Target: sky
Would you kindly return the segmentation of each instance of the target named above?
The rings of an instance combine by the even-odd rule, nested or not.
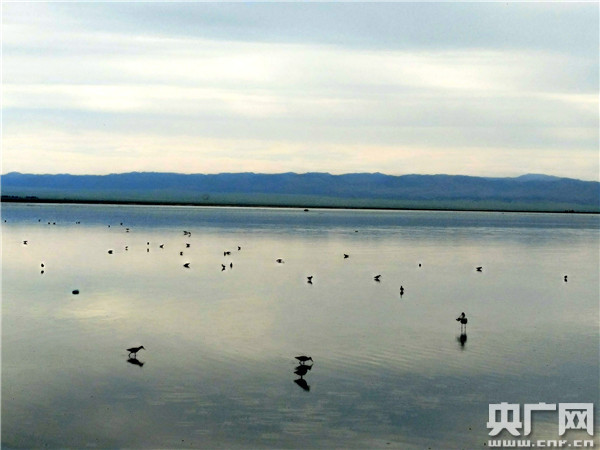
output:
[[[452,174],[500,177],[537,173],[599,181],[599,3],[197,3],[2,2],[2,172],[96,174],[147,171],[191,173],[249,172],[266,173],[299,172],[418,174]]]

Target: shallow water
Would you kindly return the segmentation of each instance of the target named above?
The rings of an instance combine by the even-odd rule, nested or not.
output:
[[[598,215],[371,211],[226,208],[2,204],[2,447],[255,448],[486,448],[489,403],[599,403],[599,219]],[[557,440],[556,415],[541,413],[535,416],[535,437]],[[311,355],[315,363],[301,380],[294,372],[297,354]],[[460,326],[454,319],[463,311],[469,318],[466,343],[459,342]],[[128,363],[127,347],[145,345],[137,356],[143,366]]]

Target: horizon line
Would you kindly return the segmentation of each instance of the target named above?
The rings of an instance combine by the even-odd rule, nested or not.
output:
[[[414,176],[449,176],[492,179],[515,179],[530,176],[537,176],[558,179],[566,179],[583,181],[588,182],[600,182],[600,180],[593,180],[539,173],[528,172],[520,175],[510,176],[494,176],[436,173],[425,174],[421,173],[389,174],[377,171],[375,172],[351,172],[336,174],[329,172],[296,172],[292,171],[282,172],[216,172],[212,173],[192,172],[189,173],[168,171],[164,172],[151,170],[149,171],[136,171],[122,172],[74,174],[66,172],[54,173],[31,173],[15,171],[0,174],[1,177],[13,174],[41,176],[58,176],[62,175],[75,176],[110,176],[114,175],[147,174],[182,175],[184,176],[201,175],[209,176],[212,175],[241,175],[245,174],[254,175],[285,175],[289,174],[298,175],[307,175],[314,174],[334,176],[357,175],[380,175],[393,177]]]

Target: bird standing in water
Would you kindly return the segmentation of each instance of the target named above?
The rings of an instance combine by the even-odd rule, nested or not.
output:
[[[462,312],[460,316],[455,320],[458,321],[461,323],[461,331],[463,330],[463,326],[466,330],[466,325],[468,321],[468,320],[464,312]]]
[[[139,346],[141,347],[136,347],[128,348],[127,350],[129,353],[129,355],[134,354],[135,357],[137,353],[137,352],[142,349],[145,349],[144,346]]]
[[[294,358],[297,359],[302,364],[306,363],[308,360],[313,361],[312,358],[312,357],[301,355],[303,356],[298,356]]]

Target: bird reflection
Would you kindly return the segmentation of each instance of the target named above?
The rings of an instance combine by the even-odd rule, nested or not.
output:
[[[310,387],[306,381],[301,377],[298,379],[294,380],[294,382],[304,390],[306,391],[310,391]]]
[[[467,340],[467,335],[465,331],[463,334],[462,332],[458,338],[457,336],[457,341],[459,342],[462,349],[464,349],[465,344]]]
[[[140,361],[135,357],[131,358],[130,357],[127,361],[128,363],[142,367],[144,364],[145,363]]]

